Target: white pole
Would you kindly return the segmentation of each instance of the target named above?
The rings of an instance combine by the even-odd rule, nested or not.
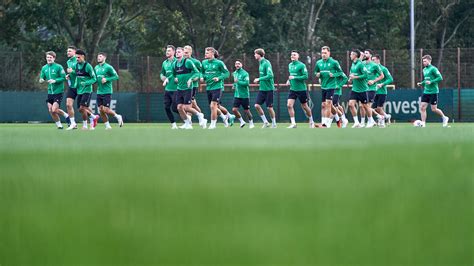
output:
[[[415,88],[415,13],[414,0],[410,0],[410,35],[411,63],[411,84],[412,88]]]

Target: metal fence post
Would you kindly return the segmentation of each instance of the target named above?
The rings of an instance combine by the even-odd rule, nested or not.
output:
[[[116,63],[117,72],[120,76],[120,56],[118,53],[116,61]],[[117,91],[119,91],[120,87],[120,79],[118,79],[117,82]]]
[[[461,100],[462,102],[461,95],[461,65],[460,67],[461,61],[460,63],[461,57],[461,51],[459,47],[457,49],[457,74],[458,98],[458,120],[461,121],[461,116],[462,118],[461,111]]]

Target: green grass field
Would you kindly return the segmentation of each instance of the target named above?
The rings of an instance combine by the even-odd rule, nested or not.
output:
[[[278,129],[219,128],[215,130],[174,131],[161,124],[127,124],[106,132],[101,124],[95,131],[59,131],[52,125],[0,124],[0,265],[314,265],[474,265],[474,124],[455,124],[450,128],[444,128],[438,123],[415,129],[409,124],[395,124],[385,129],[309,129],[302,123],[298,129],[286,129],[287,124],[280,124]]]

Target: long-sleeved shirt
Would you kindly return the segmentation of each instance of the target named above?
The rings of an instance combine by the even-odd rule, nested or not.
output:
[[[262,91],[271,91],[275,89],[274,86],[274,75],[272,70],[272,66],[269,60],[262,58],[259,63],[259,84],[260,82],[259,90]]]
[[[387,94],[387,88],[386,86],[393,82],[393,78],[391,74],[387,68],[385,66],[381,65],[380,66],[380,67],[385,77],[376,84],[382,84],[384,85],[380,88],[378,88],[376,94]]]
[[[336,95],[342,95],[342,87],[347,83],[348,79],[347,75],[343,72],[341,72],[341,74],[337,79],[336,85],[336,89],[334,93]]]
[[[327,60],[321,59],[316,62],[314,72],[315,74],[320,73],[321,87],[323,89],[335,89],[337,86],[337,79],[341,74],[343,72],[338,61],[334,60],[331,56]],[[331,78],[330,74],[334,75]]]
[[[234,80],[236,80],[233,85],[235,90],[234,95],[235,98],[249,98],[249,82],[250,84],[249,75],[247,71],[246,71],[242,68],[239,69],[233,72]]]
[[[177,59],[173,57],[172,60],[168,60],[163,61],[161,70],[160,74],[160,78],[168,78],[168,82],[164,89],[167,91],[176,91],[177,89],[177,82],[176,84],[174,80],[173,71],[174,65]]]
[[[77,63],[77,59],[76,56],[72,56],[72,57],[68,59],[67,64],[67,68],[71,68],[73,72],[69,73],[69,77],[68,84],[70,88],[74,88],[76,81],[76,77],[75,68]]]
[[[374,80],[379,77],[382,73],[382,70],[379,65],[372,61],[368,61],[366,64],[367,72],[367,81]],[[375,91],[377,90],[376,83],[371,84],[373,85],[368,85],[368,90],[371,91]]]
[[[361,61],[361,60],[357,59],[356,61],[352,63],[350,71],[350,73],[358,77],[357,79],[352,79],[353,84],[352,89],[352,91],[360,93],[361,92],[365,92],[368,90],[367,77],[367,70],[365,66]]]
[[[119,77],[115,70],[110,64],[104,63],[96,66],[95,65],[95,70],[97,77],[97,83],[98,85],[97,94],[111,94],[113,93],[113,89],[112,82],[119,79]],[[103,83],[102,82],[102,78],[105,78],[107,82]]]
[[[428,65],[423,69],[423,73],[424,79],[422,82],[422,86],[424,87],[424,94],[434,94],[439,93],[439,90],[438,83],[444,79],[438,69],[434,66],[432,65]],[[426,84],[426,81],[430,81],[430,84]]]
[[[87,63],[88,62],[85,62],[81,63],[77,63],[76,66],[75,72],[77,76],[76,81],[75,88],[77,88],[77,92],[79,95],[87,93],[92,93],[93,90],[92,85],[93,84],[97,81],[95,72],[91,64]]]
[[[190,57],[189,60],[193,60],[192,61],[197,69],[199,73],[199,78],[203,77],[202,76],[202,72],[201,74],[202,68],[202,63],[197,59],[193,57]],[[192,87],[195,88],[199,87],[199,79],[197,79],[193,81]]]
[[[53,64],[47,64],[42,67],[40,75],[40,78],[46,81],[51,80],[51,79],[57,81],[54,83],[48,84],[48,94],[56,94],[63,93],[64,91],[64,83],[66,74],[65,73],[64,68],[60,65],[56,63],[51,63]]]
[[[290,90],[297,91],[306,91],[307,89],[306,85],[306,81],[308,78],[308,72],[305,64],[300,61],[294,61],[289,64],[289,74],[294,77],[290,82]]]
[[[207,59],[202,62],[202,76],[207,85],[206,90],[215,90],[219,89],[224,90],[224,80],[229,77],[230,73],[222,60],[216,59]],[[219,81],[215,81],[212,79],[217,77]]]

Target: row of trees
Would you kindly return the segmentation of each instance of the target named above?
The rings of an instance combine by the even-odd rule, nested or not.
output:
[[[294,49],[302,51],[318,51],[322,45],[329,45],[333,51],[342,52],[352,48],[366,48],[394,50],[405,50],[409,48],[409,0],[362,0],[358,1],[340,0],[149,0],[35,0],[5,0],[0,3],[0,51],[21,51],[25,72],[30,65],[33,72],[43,62],[43,52],[48,50],[63,51],[71,44],[85,49],[90,54],[96,54],[99,50],[124,57],[144,55],[162,57],[167,44],[183,45],[190,44],[195,47],[196,55],[202,59],[204,47],[215,46],[227,60],[245,53],[251,54],[256,47],[263,47],[268,52],[287,52]],[[437,65],[442,62],[444,49],[450,47],[473,47],[474,25],[474,2],[469,0],[416,0],[416,48],[437,49],[438,55],[434,55]],[[406,53],[400,56],[400,60],[407,60]]]
[[[409,23],[409,0],[363,0],[359,1],[339,0],[194,0],[103,0],[99,1],[87,0],[44,0],[34,1],[4,0],[0,7],[0,42],[4,49],[10,49],[36,52],[51,49],[63,49],[69,44],[86,48],[89,53],[95,53],[99,49],[118,54],[123,53],[161,55],[166,44],[191,44],[200,52],[207,46],[213,46],[228,55],[250,51],[257,47],[264,47],[270,51],[309,50],[319,49],[321,45],[329,45],[336,50],[346,50],[352,47],[371,47],[377,49],[408,49]],[[417,35],[416,46],[421,48],[472,47],[474,32],[474,2],[467,0],[417,0],[416,5],[416,27]]]

